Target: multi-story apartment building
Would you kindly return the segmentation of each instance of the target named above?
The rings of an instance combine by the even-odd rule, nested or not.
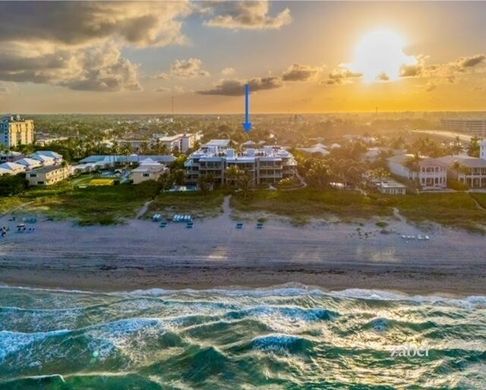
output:
[[[218,140],[212,140],[190,155],[185,164],[187,175],[187,181],[191,184],[197,184],[199,178],[203,175],[211,175],[217,184],[223,184],[227,183],[229,179],[226,174],[228,168],[235,166],[250,174],[254,185],[269,184],[277,183],[284,178],[293,177],[296,173],[297,164],[292,154],[280,147],[276,146],[265,146],[259,149],[250,148],[246,149],[239,153],[234,149],[230,147],[230,140],[222,139]]]
[[[8,148],[20,145],[30,144],[34,143],[34,120],[24,120],[18,115],[8,115],[0,119],[0,145]]]
[[[67,165],[61,165],[59,166],[47,166],[40,168],[32,170],[26,173],[26,178],[30,186],[51,185],[59,182],[66,179],[72,175],[72,168]]]
[[[486,136],[486,118],[452,118],[448,119],[442,119],[442,128],[446,130],[463,132],[475,136]]]
[[[176,149],[184,153],[191,149],[195,146],[197,141],[199,141],[201,134],[197,133],[183,133],[170,136],[163,136],[155,135],[153,138],[152,143],[158,143],[161,145],[165,145],[169,151]]]

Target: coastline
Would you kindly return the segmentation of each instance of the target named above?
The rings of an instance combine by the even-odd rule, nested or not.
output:
[[[340,290],[352,288],[391,290],[414,294],[486,295],[486,266],[484,237],[463,231],[433,226],[428,228],[429,241],[403,240],[401,234],[424,234],[424,230],[399,218],[388,218],[387,234],[371,220],[360,223],[347,223],[316,220],[304,226],[294,226],[277,218],[271,218],[265,222],[263,229],[256,229],[257,214],[244,216],[242,229],[238,230],[226,203],[224,213],[217,217],[196,220],[193,229],[188,229],[182,224],[171,224],[163,229],[150,221],[134,219],[123,225],[109,226],[78,226],[70,222],[40,221],[32,233],[11,233],[0,241],[0,282],[8,285],[98,291],[124,291],[155,288],[172,289],[201,289],[239,287],[267,287],[289,283],[299,283],[329,290]],[[0,224],[7,223],[4,216]]]

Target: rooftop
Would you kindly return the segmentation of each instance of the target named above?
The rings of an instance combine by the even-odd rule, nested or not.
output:
[[[58,165],[55,165],[51,166],[47,166],[35,169],[34,169],[28,173],[49,173],[49,172],[61,169],[64,169],[65,167]]]

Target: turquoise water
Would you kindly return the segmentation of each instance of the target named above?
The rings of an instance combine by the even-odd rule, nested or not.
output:
[[[265,389],[387,389],[399,388],[424,389],[486,389],[486,297],[471,297],[460,299],[412,296],[369,290],[347,290],[340,292],[328,292],[303,286],[285,286],[271,289],[184,291],[150,290],[111,294],[0,287],[0,389],[250,389],[260,385]]]

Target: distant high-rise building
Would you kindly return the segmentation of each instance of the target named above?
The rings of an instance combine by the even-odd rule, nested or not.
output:
[[[7,115],[0,119],[0,145],[8,148],[20,145],[32,144],[34,141],[34,120],[24,120],[18,115]]]
[[[486,118],[451,118],[447,119],[442,119],[442,127],[446,130],[463,132],[475,136],[486,136]]]

